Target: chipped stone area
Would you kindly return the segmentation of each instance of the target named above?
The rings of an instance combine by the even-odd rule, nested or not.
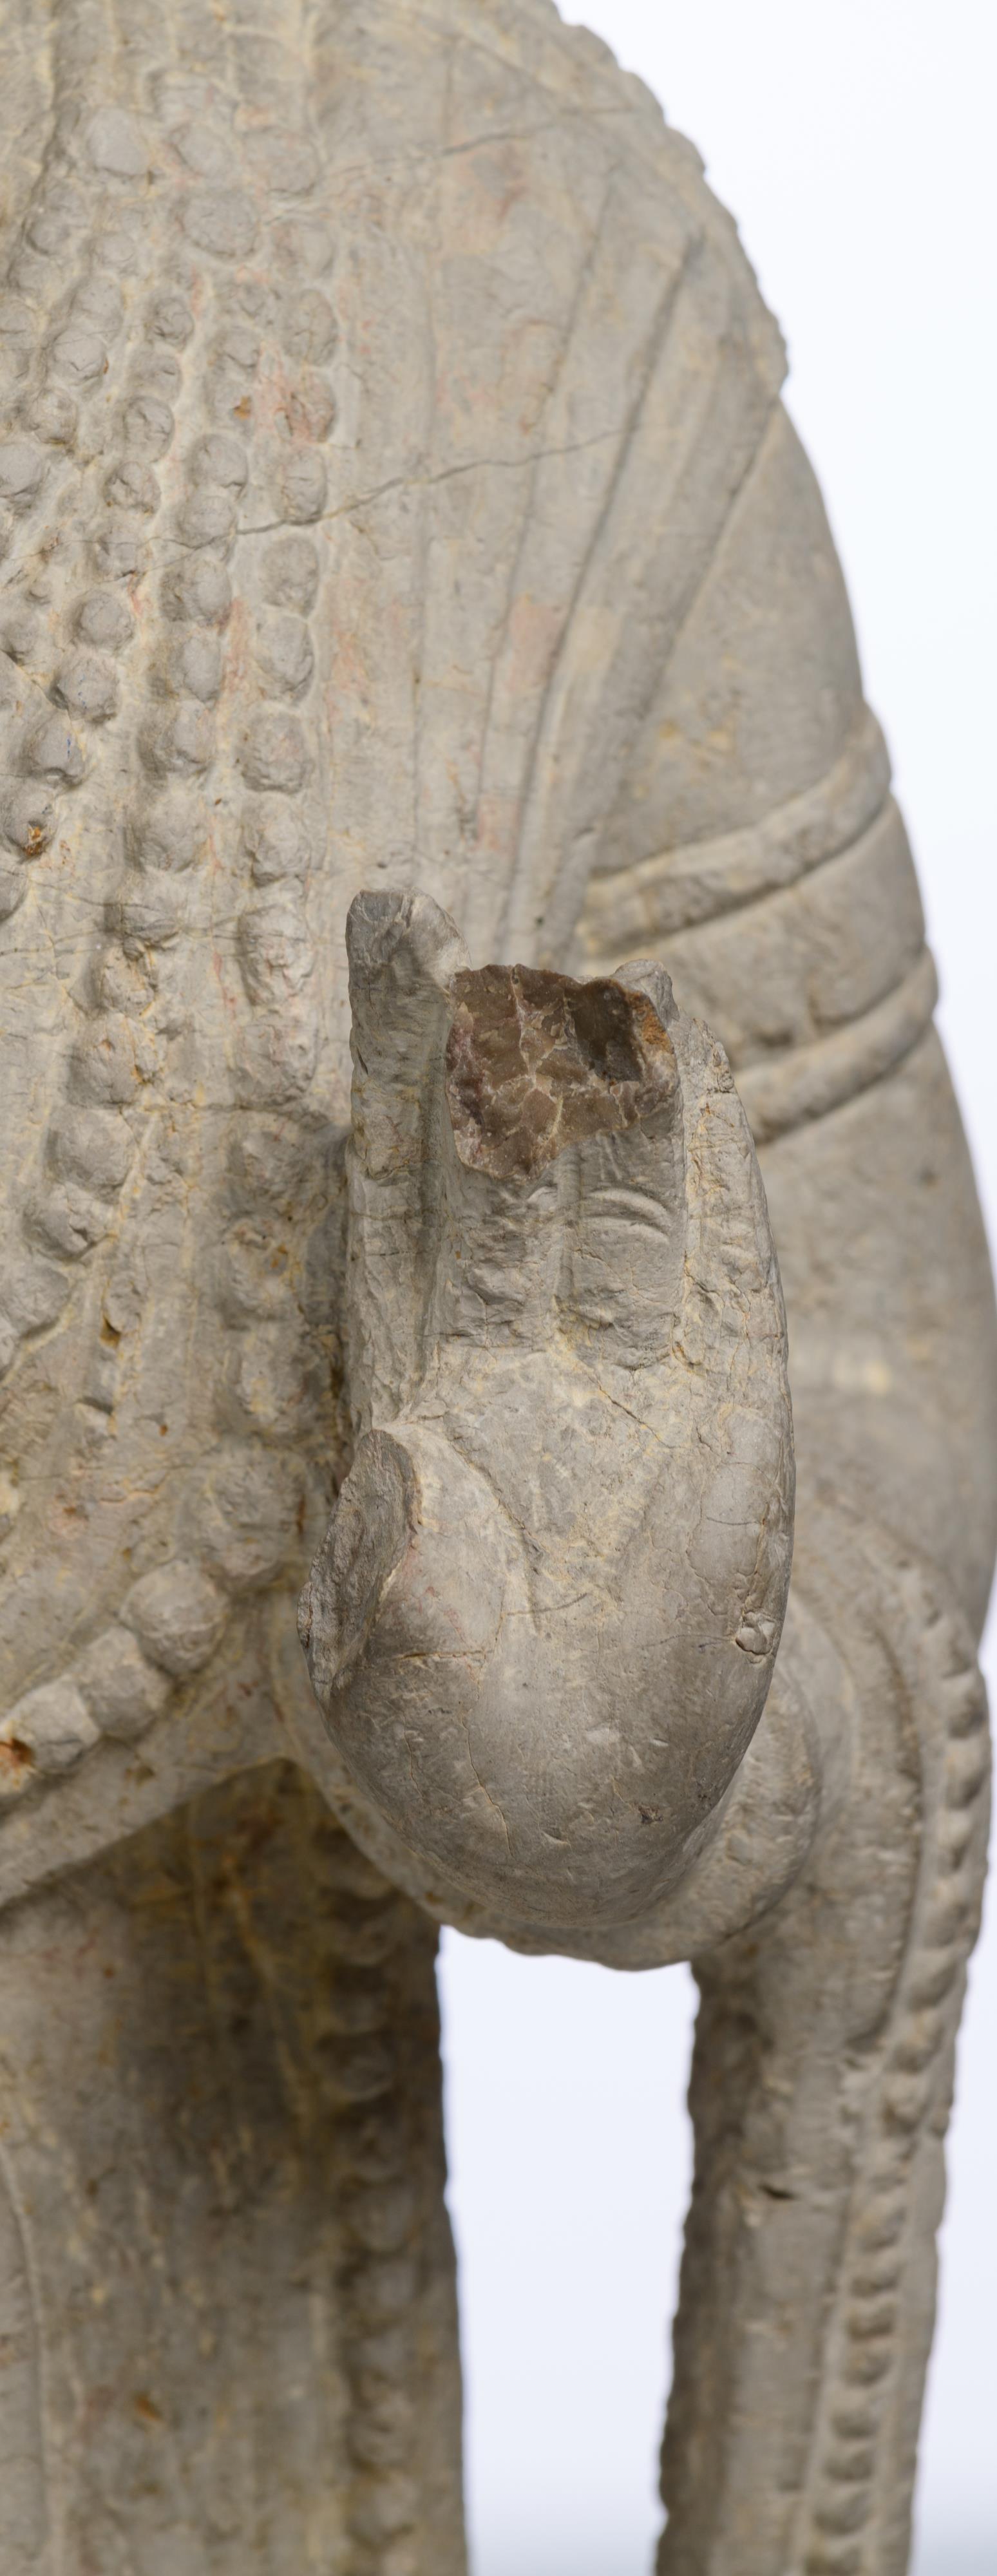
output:
[[[535,1177],[568,1147],[598,1134],[620,1134],[670,1104],[677,1086],[674,1051],[649,999],[608,980],[587,983],[526,967],[490,967],[458,974],[453,986],[456,1009],[446,1053],[446,1093],[459,1157],[470,1167],[503,1179]]]

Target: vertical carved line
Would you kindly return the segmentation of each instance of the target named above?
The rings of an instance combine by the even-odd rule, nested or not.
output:
[[[57,2506],[48,2463],[41,2301],[28,2228],[15,2185],[6,2149],[0,2136],[0,2485],[3,2495],[3,2543],[5,2576],[41,2576],[42,2552],[54,2576],[52,2516]]]
[[[460,2532],[428,2528],[427,2415],[447,2404],[432,2382],[446,2364],[426,2319],[426,2300],[441,2256],[435,2240],[443,2181],[439,2099],[440,2076],[433,1964],[437,1936],[343,1835],[335,1851],[333,1901],[324,1919],[325,1954],[319,2024],[325,2091],[332,2108],[343,2239],[341,2284],[347,2405],[344,2431],[351,2475],[346,2500],[350,2576],[429,2576],[429,2569],[449,2563]],[[459,2495],[452,2496],[449,2509],[459,2515]]]

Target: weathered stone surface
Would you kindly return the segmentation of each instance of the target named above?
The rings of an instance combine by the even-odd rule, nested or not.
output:
[[[783,352],[730,225],[645,91],[542,0],[329,0],[320,12],[8,0],[0,106],[0,836],[3,1260],[0,1270],[0,1884],[2,2576],[77,2575],[343,2565],[349,2576],[461,2576],[457,2360],[442,2177],[430,1917],[630,1968],[693,1955],[705,1995],[693,2091],[699,2175],[687,2246],[665,2471],[667,2576],[783,2576],[786,2568],[903,2576],[954,2030],[979,1903],[988,1742],[974,1655],[997,1533],[993,1298],[963,1139],[931,1019],[935,987],[913,872],[820,498],[779,398]]]

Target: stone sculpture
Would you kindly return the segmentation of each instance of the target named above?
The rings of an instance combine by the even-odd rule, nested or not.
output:
[[[729,222],[646,92],[542,0],[249,0],[208,10],[184,0],[6,0],[3,85],[2,792],[4,1551],[0,1749],[0,2432],[3,2576],[456,2575],[462,2567],[457,2340],[443,2182],[433,1955],[437,1921],[631,1968],[692,1956],[703,1994],[692,2086],[697,2158],[664,2458],[665,2576],[900,2576],[905,2567],[955,2028],[980,1897],[988,1751],[975,1652],[995,1538],[993,1314],[971,1174],[937,1039],[919,899],[819,497],[779,400],[783,355]]]

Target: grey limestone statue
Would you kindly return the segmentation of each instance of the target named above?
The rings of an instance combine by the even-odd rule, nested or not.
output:
[[[0,476],[3,1540],[0,1622],[0,2576],[459,2576],[463,2566],[454,2273],[444,2202],[434,1951],[438,1923],[632,1970],[691,1957],[703,1996],[691,2087],[697,2147],[663,2469],[662,2576],[903,2576],[956,2027],[982,1887],[988,1740],[975,1654],[997,1530],[994,1307],[969,1163],[938,1040],[918,893],[819,495],[779,398],[784,356],[730,223],[646,91],[539,0],[3,0]]]

